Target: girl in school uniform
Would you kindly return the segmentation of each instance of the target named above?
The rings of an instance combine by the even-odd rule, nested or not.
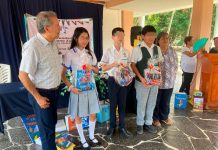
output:
[[[94,52],[90,50],[89,46],[89,42],[90,38],[88,32],[85,28],[81,27],[79,27],[75,29],[70,49],[64,56],[63,58],[64,66],[65,66],[62,72],[62,79],[67,86],[68,86],[70,93],[70,97],[69,102],[68,111],[72,118],[73,119],[75,119],[77,130],[80,137],[81,143],[84,150],[88,150],[91,148],[90,147],[86,140],[84,136],[81,118],[89,115],[89,135],[90,145],[93,146],[99,145],[99,144],[98,140],[94,137],[94,133],[96,120],[96,114],[100,111],[97,92],[96,90],[82,91],[76,88],[74,84],[71,84],[69,80],[66,77],[67,67],[71,67],[73,76],[75,77],[78,69],[82,69],[82,68],[85,64],[86,68],[86,69],[91,70],[95,73],[98,73],[97,62],[96,56],[95,56]]]

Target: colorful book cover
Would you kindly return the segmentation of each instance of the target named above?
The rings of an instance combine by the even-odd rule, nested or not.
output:
[[[124,66],[121,62],[121,65],[120,63],[116,69],[115,68],[115,73],[114,77],[116,82],[121,86],[127,86],[131,83],[133,78],[133,74],[129,67],[128,66]]]
[[[204,101],[203,97],[194,97],[193,104],[193,111],[203,111],[203,105]]]
[[[159,58],[155,56],[156,57],[150,58],[148,61],[148,65],[147,63],[148,67],[145,69],[144,70],[144,76],[146,80],[148,85],[157,85],[157,86],[161,85],[162,81],[161,71],[159,66],[159,62],[160,62]]]
[[[181,92],[175,94],[174,108],[180,108],[185,109],[187,106],[187,94],[185,93],[179,93]]]
[[[65,119],[67,131],[71,131],[76,130],[75,120],[72,120],[70,115],[66,115],[68,116],[65,116]],[[88,116],[86,117],[82,117],[82,124],[83,128],[88,128],[89,126],[89,117]]]
[[[202,97],[203,95],[204,94],[200,91],[196,90],[195,92],[194,90],[193,96],[199,97],[197,96]]]
[[[33,144],[34,143],[35,145],[35,141],[40,137],[40,134],[36,120],[36,116],[35,114],[31,114],[33,115],[23,116],[21,118],[23,123],[25,128],[26,128],[26,130]]]
[[[94,90],[95,88],[95,82],[93,76],[93,71],[84,70],[80,69],[82,70],[77,70],[76,77],[76,88],[80,89],[82,91]]]
[[[66,115],[68,116],[65,116],[65,120],[67,131],[71,131],[76,130],[76,126],[74,120],[72,120],[70,115]]]
[[[89,126],[89,116],[85,116],[87,117],[82,117],[82,124],[83,128],[88,128]]]
[[[144,75],[146,80],[149,85],[160,85],[162,81],[160,68],[157,66],[150,65],[148,69],[147,67],[144,71]]]
[[[62,133],[56,133],[56,144],[57,150],[72,150],[75,146],[75,144],[74,144],[68,140],[68,133],[64,132],[60,132]]]

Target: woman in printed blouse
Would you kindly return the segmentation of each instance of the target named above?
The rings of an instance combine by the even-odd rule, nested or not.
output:
[[[168,33],[164,32],[161,32],[157,37],[157,45],[160,46],[161,51],[164,59],[161,65],[162,84],[159,88],[158,93],[155,110],[154,109],[153,120],[153,125],[157,127],[160,127],[161,125],[160,121],[161,122],[167,125],[172,125],[173,123],[173,121],[169,118],[170,108],[170,101],[172,94],[177,71],[178,67],[178,58],[176,53],[174,49],[173,48],[169,46],[169,37]]]

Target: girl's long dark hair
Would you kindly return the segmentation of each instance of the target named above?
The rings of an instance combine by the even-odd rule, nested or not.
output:
[[[79,37],[82,33],[87,33],[89,38],[89,34],[87,30],[88,29],[86,29],[83,27],[77,27],[75,30],[73,35],[71,44],[70,49],[75,48],[73,47],[77,46],[77,42]],[[85,49],[88,50],[88,54],[93,58],[90,47],[89,43],[88,41],[87,47],[86,45]]]

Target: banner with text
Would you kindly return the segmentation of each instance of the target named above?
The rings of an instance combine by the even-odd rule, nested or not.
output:
[[[58,47],[61,53],[65,55],[66,49],[67,51],[70,47],[73,34],[76,27],[83,27],[87,29],[89,33],[90,39],[90,47],[93,51],[94,46],[93,45],[93,20],[90,18],[86,19],[59,19],[61,30],[59,37],[56,41],[57,41]],[[31,17],[26,16],[25,19],[26,25],[27,39],[29,39],[35,35],[36,35],[37,31],[36,21],[36,17],[31,16]]]

